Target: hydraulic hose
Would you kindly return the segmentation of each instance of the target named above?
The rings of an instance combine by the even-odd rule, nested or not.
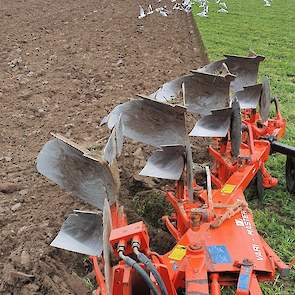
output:
[[[168,295],[168,293],[164,282],[162,278],[154,265],[150,259],[145,255],[141,252],[139,251],[137,247],[133,247],[133,250],[137,257],[139,261],[143,263],[150,272],[151,270],[151,272],[156,280],[160,288],[162,295]]]
[[[126,264],[135,269],[136,272],[140,275],[154,295],[160,295],[158,292],[157,288],[155,286],[148,275],[142,267],[133,259],[128,256],[125,256],[122,251],[119,251],[119,256]]]

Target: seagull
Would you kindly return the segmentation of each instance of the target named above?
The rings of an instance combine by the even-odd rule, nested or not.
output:
[[[204,5],[203,11],[197,14],[198,16],[203,17],[208,17],[208,5],[206,5],[205,7]]]
[[[265,3],[264,6],[269,7],[271,6],[271,0],[264,0]]]
[[[160,13],[161,16],[163,16],[167,17],[170,12],[165,8],[167,7],[159,7],[161,8],[156,8],[156,11]]]
[[[200,0],[200,2],[198,3],[200,3],[199,7],[205,8],[204,7],[208,6],[208,1],[206,0]]]
[[[173,7],[173,10],[183,10],[183,9],[180,4],[181,3],[175,3]]]
[[[138,19],[141,19],[145,17],[146,15],[144,10],[142,6],[140,4],[139,6],[140,11],[139,14]]]
[[[225,8],[221,8],[216,12],[221,13],[228,13],[228,10],[224,9]]]
[[[189,0],[183,0],[181,5],[184,11],[188,13],[191,11],[192,5],[191,1]]]
[[[151,4],[149,4],[147,14],[148,15],[152,14],[154,12]]]
[[[219,3],[220,9],[222,9],[222,8],[226,10],[228,9],[226,3],[224,2],[223,2]],[[267,1],[268,0],[266,0],[266,1]]]
[[[190,0],[183,0],[182,2],[182,6],[186,6],[190,5]]]
[[[208,17],[207,13],[205,11],[201,11],[203,12],[197,13],[198,16],[203,17]]]

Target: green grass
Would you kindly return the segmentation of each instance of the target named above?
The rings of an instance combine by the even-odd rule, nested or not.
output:
[[[283,115],[287,120],[287,132],[284,142],[295,146],[295,0],[274,0],[271,7],[263,7],[263,0],[226,0],[229,10],[229,14],[217,14],[217,4],[210,3],[209,10],[209,18],[202,18],[195,16],[196,21],[210,60],[222,59],[223,54],[247,55],[249,49],[267,57],[260,67],[260,81],[265,75],[271,79],[272,95],[279,97]],[[283,260],[288,263],[295,255],[295,231],[294,227],[295,213],[295,196],[291,196],[286,190],[284,174],[285,156],[274,155],[269,158],[267,166],[272,175],[279,178],[279,185],[274,189],[266,191],[263,209],[257,209],[254,202],[249,203],[253,209],[256,225],[260,233]],[[280,278],[274,282],[262,285],[264,294],[295,294],[295,273],[293,269],[288,278],[284,280]],[[201,10],[196,5],[193,10],[194,15]]]

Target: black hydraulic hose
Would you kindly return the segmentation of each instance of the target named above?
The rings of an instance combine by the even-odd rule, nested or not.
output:
[[[133,250],[137,257],[139,261],[143,263],[147,268],[149,270],[150,270],[157,282],[160,288],[162,295],[168,295],[167,289],[163,280],[156,268],[150,259],[136,248],[135,246],[133,249]]]
[[[133,259],[128,256],[125,256],[122,251],[119,251],[119,256],[126,264],[135,269],[136,272],[140,275],[147,285],[154,295],[160,295],[158,292],[157,288],[155,286],[148,275],[142,267]]]

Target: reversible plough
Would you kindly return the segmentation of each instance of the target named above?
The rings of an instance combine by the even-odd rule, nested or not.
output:
[[[285,133],[286,123],[279,110],[278,98],[271,98],[269,80],[265,79],[261,85],[257,83],[258,68],[264,57],[253,54],[247,57],[225,55],[225,59],[214,62],[165,84],[148,96],[139,95],[135,98],[117,106],[102,121],[112,132],[100,157],[94,156],[71,141],[59,135],[44,145],[38,157],[37,170],[69,192],[97,208],[98,212],[76,211],[68,217],[51,245],[60,248],[88,255],[92,261],[98,285],[97,294],[129,295],[134,294],[190,295],[221,294],[222,286],[236,286],[236,294],[262,294],[259,282],[275,280],[277,270],[281,276],[286,276],[289,268],[274,252],[257,231],[243,191],[254,182],[260,198],[264,189],[276,186],[277,182],[264,167],[270,153],[279,152],[287,155],[286,168],[287,190],[293,194],[295,190],[295,149],[279,142]],[[177,181],[175,189],[166,193],[166,198],[175,211],[169,216],[163,216],[163,222],[176,241],[176,245],[166,255],[160,255],[150,250],[147,226],[141,221],[129,225],[123,207],[119,205],[119,183],[117,159],[122,153],[124,137],[156,148],[148,160],[140,175]],[[212,159],[210,166],[203,167],[203,174],[206,180],[206,188],[197,183],[189,137],[212,137],[209,153]],[[191,132],[187,135],[187,113],[198,114],[199,118]],[[270,118],[270,107],[273,102],[275,109]]]

